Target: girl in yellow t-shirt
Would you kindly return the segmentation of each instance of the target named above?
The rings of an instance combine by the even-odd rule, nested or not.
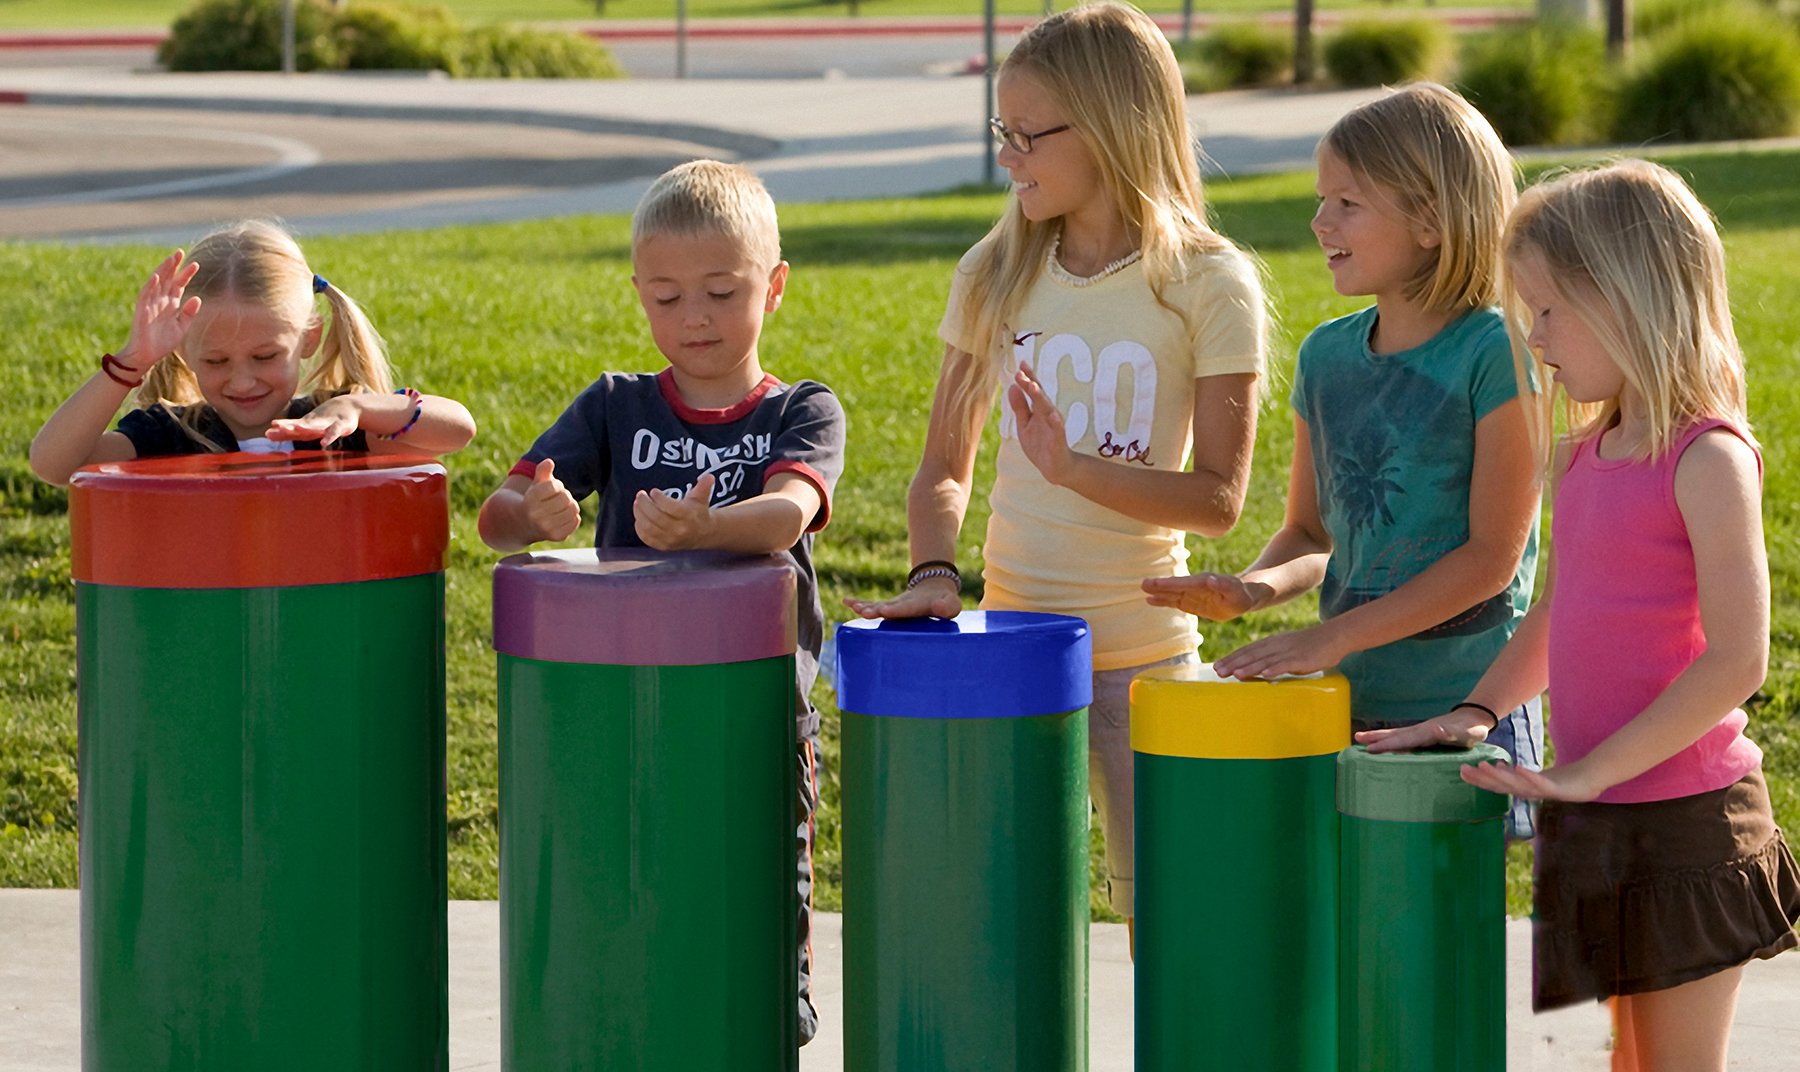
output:
[[[862,617],[955,616],[961,608],[954,550],[968,504],[981,432],[997,389],[1007,385],[985,551],[983,608],[1051,612],[1083,617],[1092,629],[1095,677],[1090,716],[1090,786],[1106,836],[1111,905],[1132,918],[1132,765],[1128,728],[1128,682],[1146,666],[1197,660],[1194,621],[1178,609],[1147,606],[1138,585],[1142,576],[1186,573],[1185,531],[1221,536],[1238,520],[1249,476],[1266,321],[1258,275],[1247,256],[1209,227],[1178,66],[1165,37],[1150,19],[1125,3],[1098,3],[1054,14],[1024,35],[1001,68],[992,128],[1013,186],[1005,214],[959,264],[940,331],[946,347],[922,459],[907,500],[913,570],[903,593],[882,601],[846,601]]]

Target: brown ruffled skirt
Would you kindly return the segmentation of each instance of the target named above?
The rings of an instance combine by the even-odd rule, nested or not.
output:
[[[1534,872],[1535,889],[1533,1006],[1536,1010],[1674,987],[1796,946],[1795,924],[1800,921],[1800,868],[1775,824],[1763,775],[1758,770],[1725,789],[1681,798],[1636,804],[1545,802],[1540,813]]]

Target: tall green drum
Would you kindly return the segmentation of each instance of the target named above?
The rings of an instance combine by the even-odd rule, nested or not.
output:
[[[798,992],[796,578],[783,558],[700,553],[664,554],[639,548],[528,553],[502,559],[494,574],[494,641],[498,652],[502,1067],[510,1072],[730,1070],[734,1072],[781,1072],[797,1068]]]
[[[1131,736],[1135,765],[1136,858],[1135,1013],[1136,1068],[1145,1072],[1334,1072],[1337,1065],[1337,925],[1338,819],[1333,805],[1334,757],[1349,739],[1349,689],[1337,673],[1268,681],[1221,679],[1207,666],[1145,670],[1131,682]]]
[[[80,813],[82,1067],[88,1072],[444,1069],[448,1065],[445,816],[444,556],[449,538],[445,470],[427,459],[310,451],[284,455],[193,455],[84,467],[71,480],[70,511],[77,614]]]
[[[1344,1072],[1376,1068],[1388,1072],[1503,1072],[1505,1065],[1505,857],[1503,823],[1508,797],[1469,785],[1459,775],[1464,764],[1508,760],[1504,750],[1485,743],[1474,748],[1371,755],[1363,746],[1348,747],[1337,758],[1337,806],[1342,815],[1341,1041]]]
[[[844,932],[845,1069],[849,1072],[979,1069],[988,1072],[1079,1072],[1087,1067],[1088,879],[1087,708],[1091,700],[1091,638],[1081,619],[1034,613],[966,611],[958,618],[846,623],[838,632],[838,700],[843,713],[841,752]]]

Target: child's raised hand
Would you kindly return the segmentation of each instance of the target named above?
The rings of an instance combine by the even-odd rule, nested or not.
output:
[[[201,306],[201,299],[197,296],[183,297],[184,290],[200,267],[196,262],[185,260],[183,250],[177,249],[158,265],[141,289],[135,307],[130,335],[124,348],[116,357],[121,363],[141,373],[177,348]]]
[[[341,395],[326,400],[303,417],[277,419],[271,423],[266,437],[274,441],[318,441],[322,447],[327,447],[356,431],[360,425],[361,408],[354,395]]]
[[[1302,675],[1334,667],[1348,652],[1335,642],[1330,621],[1318,625],[1257,640],[1215,661],[1214,670],[1221,675],[1241,679],[1265,679],[1285,675]]]
[[[1371,753],[1412,751],[1441,746],[1468,748],[1485,741],[1491,730],[1490,723],[1482,712],[1470,710],[1459,710],[1408,726],[1357,732],[1353,736],[1356,743],[1365,745]]]
[[[559,479],[554,478],[554,459],[546,458],[538,463],[533,473],[532,482],[522,496],[523,512],[527,523],[543,540],[560,541],[572,534],[580,524],[580,506]]]
[[[1146,578],[1141,584],[1150,605],[1176,608],[1198,617],[1214,621],[1229,621],[1257,608],[1269,593],[1269,586],[1261,582],[1248,582],[1236,575],[1207,572],[1183,577],[1164,577]]]
[[[1068,446],[1063,418],[1028,365],[1020,363],[1005,398],[1015,418],[1020,448],[1051,484],[1061,485],[1074,454]]]
[[[934,577],[921,580],[919,584],[891,598],[883,600],[863,600],[846,597],[843,602],[862,619],[900,619],[926,617],[952,618],[961,612],[962,606],[957,585],[948,578]]]
[[[659,490],[639,491],[633,499],[634,522],[637,535],[650,548],[668,551],[710,547],[712,512],[710,502],[715,483],[715,477],[709,472],[702,474],[685,497],[675,498]]]

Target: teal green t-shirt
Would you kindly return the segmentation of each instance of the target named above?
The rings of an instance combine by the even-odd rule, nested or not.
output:
[[[1334,545],[1319,598],[1323,620],[1390,593],[1469,539],[1469,496],[1478,421],[1520,394],[1504,320],[1493,307],[1461,315],[1425,344],[1402,352],[1377,356],[1368,345],[1377,313],[1371,308],[1324,323],[1307,337],[1299,351],[1291,405],[1309,427],[1320,514]],[[1422,633],[1347,657],[1339,667],[1350,681],[1353,716],[1361,721],[1411,722],[1439,715],[1466,696],[1513,632],[1529,605],[1536,559],[1536,521],[1508,589]]]

